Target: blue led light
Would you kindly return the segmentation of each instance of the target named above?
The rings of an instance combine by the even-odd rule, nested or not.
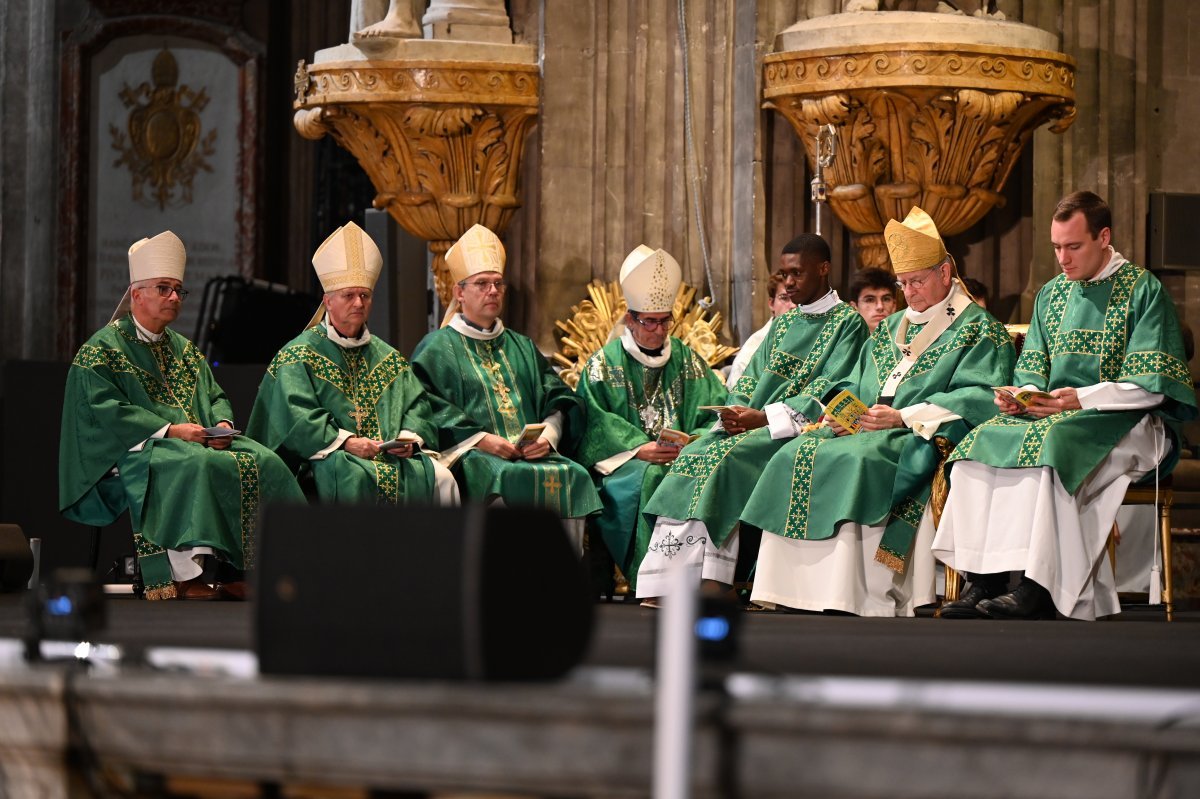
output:
[[[705,617],[697,620],[695,627],[695,634],[698,639],[706,641],[724,641],[730,633],[730,624],[728,620],[722,617]]]
[[[73,603],[69,596],[59,596],[48,600],[46,604],[46,609],[51,615],[60,616],[69,615],[73,609]]]

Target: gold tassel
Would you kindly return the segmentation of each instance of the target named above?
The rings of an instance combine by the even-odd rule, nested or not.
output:
[[[177,586],[172,582],[163,586],[147,589],[144,596],[148,600],[164,600],[175,599],[177,596]]]

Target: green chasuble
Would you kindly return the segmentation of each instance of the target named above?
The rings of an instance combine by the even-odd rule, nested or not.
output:
[[[556,451],[541,459],[509,461],[473,448],[466,452],[453,464],[466,498],[480,500],[502,498],[506,505],[547,507],[565,518],[583,517],[600,509],[601,503],[587,470],[569,458],[584,426],[584,403],[556,374],[530,338],[505,329],[493,339],[473,339],[448,326],[429,333],[415,348],[411,364],[429,395],[441,449],[446,450],[482,431],[515,441],[525,424],[540,423],[556,411],[563,413],[563,434]]]
[[[903,573],[940,456],[934,442],[926,440],[907,427],[836,437],[827,426],[789,441],[769,462],[742,515],[743,521],[779,535],[800,539],[826,539],[835,535],[837,526],[844,521],[888,527],[876,559]],[[959,415],[963,420],[940,424],[934,437],[957,441],[969,426],[980,424],[995,413],[991,386],[1007,384],[1016,355],[1006,329],[982,308],[970,302],[945,331],[926,348],[898,384],[892,406],[901,410],[925,401]],[[875,330],[846,386],[869,406],[879,401],[882,386],[903,357],[895,339],[904,311],[889,316]],[[911,343],[925,325],[909,324],[905,343]]]
[[[157,343],[140,342],[130,314],[97,331],[81,348],[69,369],[63,409],[59,466],[59,504],[64,516],[87,525],[106,526],[128,508],[147,596],[168,599],[176,593],[166,550],[210,546],[240,569],[253,566],[255,528],[260,504],[270,500],[304,502],[303,494],[288,468],[274,453],[247,437],[236,437],[227,451],[171,438],[149,438],[167,424],[196,423],[207,427],[232,418],[232,408],[199,350],[187,339],[168,328]],[[129,451],[144,441],[140,451]]]
[[[813,421],[818,418],[822,409],[818,401],[831,381],[843,381],[851,375],[869,331],[864,321],[851,305],[840,301],[825,313],[809,314],[797,308],[775,318],[765,340],[730,394],[726,404],[740,404],[759,409],[779,401]],[[737,524],[745,504],[769,459],[792,438],[772,439],[767,426],[731,436],[721,430],[708,432],[684,449],[645,508],[645,514],[681,520],[698,519],[704,522],[714,546],[722,546]]]
[[[577,458],[589,468],[613,455],[633,450],[655,439],[663,428],[670,428],[698,435],[713,425],[713,414],[700,411],[698,406],[721,404],[727,395],[724,384],[703,359],[677,338],[670,338],[670,357],[661,367],[648,367],[627,353],[622,339],[614,340],[592,356],[585,365],[576,391],[587,403],[587,425]],[[637,570],[650,542],[651,527],[640,511],[668,471],[666,465],[655,465],[633,457],[608,475],[597,475],[599,493],[605,507],[593,521],[618,566],[634,586]]]
[[[437,434],[428,400],[408,361],[392,347],[374,335],[360,347],[343,347],[328,338],[324,323],[303,331],[275,356],[262,380],[246,433],[276,451],[293,470],[312,469],[319,499],[326,502],[432,502],[436,478],[428,455],[419,454],[403,459],[382,452],[371,461],[338,449],[322,459],[310,460],[311,456],[327,448],[343,429],[367,438],[388,441],[405,429],[422,437],[429,447],[437,447]]]
[[[1102,382],[1131,383],[1166,398],[1155,413],[1163,418],[1177,439],[1169,463],[1164,464],[1164,474],[1173,468],[1178,452],[1178,423],[1196,417],[1196,396],[1184,354],[1176,312],[1170,297],[1156,276],[1127,261],[1107,278],[1092,282],[1068,281],[1064,275],[1056,276],[1039,291],[1030,327],[1015,371],[1014,384],[1030,384],[1042,390],[1093,385]],[[952,454],[951,461],[967,458],[1000,468],[1052,466],[1071,494],[1145,414],[1146,410],[1110,411],[1083,409],[1060,412],[1039,420],[1029,416],[998,415],[966,436]]]

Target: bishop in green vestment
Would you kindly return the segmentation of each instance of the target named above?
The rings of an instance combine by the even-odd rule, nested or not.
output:
[[[1166,476],[1178,455],[1178,423],[1196,417],[1196,399],[1172,299],[1156,277],[1122,257],[1111,246],[1111,211],[1102,198],[1090,192],[1076,192],[1060,201],[1051,224],[1051,238],[1062,272],[1041,288],[1013,382],[1050,395],[1033,398],[1026,407],[998,395],[995,401],[1001,413],[966,436],[951,455],[951,488],[933,549],[940,560],[975,577],[969,591],[941,611],[944,618],[1051,618],[1056,611],[1071,618],[1090,619],[1119,612],[1115,583],[1105,544],[1128,485],[1144,477],[1149,481]],[[1009,571],[1025,572],[1014,591],[1007,589]],[[1161,566],[1151,574],[1152,600],[1160,588]]]
[[[892,220],[884,231],[892,262],[909,307],[879,323],[849,380],[822,388],[847,388],[868,407],[855,434],[832,422],[788,442],[769,462],[742,513],[742,521],[764,529],[751,601],[814,611],[833,610],[867,616],[913,615],[914,607],[933,601],[934,562],[929,550],[933,524],[926,511],[932,476],[942,457],[935,439],[957,440],[969,426],[980,424],[993,414],[991,388],[1010,376],[1015,354],[1005,328],[972,300],[959,281],[930,217],[915,207],[903,223]]]
[[[253,565],[255,531],[259,506],[270,500],[304,502],[303,494],[287,467],[275,454],[250,439],[222,433],[233,428],[233,411],[202,354],[190,341],[166,326],[177,317],[186,291],[182,286],[187,254],[179,238],[169,231],[135,243],[128,252],[131,284],[112,321],[83,344],[69,369],[62,418],[59,467],[59,504],[64,516],[87,525],[107,526],[128,508],[147,598],[213,599],[220,594],[245,597],[242,581],[215,588],[202,581],[202,555],[217,555],[239,570]]]
[[[685,448],[645,507],[645,513],[655,517],[652,538],[637,574],[637,596],[660,597],[667,586],[668,568],[681,562],[698,572],[699,579],[732,584],[739,548],[738,519],[763,468],[775,452],[820,414],[819,389],[828,379],[844,379],[850,375],[868,331],[861,317],[831,289],[828,281],[830,252],[826,241],[813,234],[802,234],[784,246],[778,273],[797,308],[775,317],[765,342],[752,358],[745,373],[734,386],[719,417],[720,425]]]
[[[455,469],[465,498],[483,501],[502,500],[506,505],[546,507],[564,518],[581,519],[602,507],[587,470],[569,457],[584,428],[584,402],[557,376],[531,339],[507,329],[499,318],[507,286],[503,279],[504,251],[500,241],[489,229],[476,224],[446,253],[446,262],[454,281],[454,298],[442,328],[427,335],[413,352],[413,368],[429,395],[439,435],[442,463]],[[578,549],[582,544],[582,524],[569,531]]]
[[[457,504],[457,486],[451,473],[421,448],[427,442],[436,447],[437,437],[428,400],[407,359],[367,329],[374,287],[383,264],[380,251],[363,230],[351,221],[331,234],[315,253],[312,263],[325,291],[321,306],[310,325],[275,356],[262,380],[246,432],[277,452],[296,472],[312,472],[319,500],[332,503],[426,503]]]
[[[625,260],[620,271],[620,284],[628,307],[619,336],[597,352],[585,363],[576,391],[586,401],[587,425],[577,454],[581,463],[595,471],[604,511],[593,519],[593,529],[599,534],[622,574],[633,580],[650,540],[650,524],[640,512],[685,442],[678,435],[698,435],[712,426],[713,414],[700,410],[700,406],[721,404],[727,394],[723,383],[706,362],[679,339],[668,336],[682,270],[671,254],[640,245]]]

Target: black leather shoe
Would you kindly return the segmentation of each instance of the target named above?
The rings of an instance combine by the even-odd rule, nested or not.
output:
[[[981,601],[978,606],[978,610],[989,617],[997,619],[1056,619],[1055,609],[1049,593],[1046,589],[1027,578],[1022,578],[1020,584],[1011,592],[994,598]]]
[[[980,602],[994,598],[1002,594],[1007,586],[1007,575],[998,574],[992,575],[977,575],[972,581],[967,591],[957,600],[945,603],[940,607],[936,614],[938,618],[963,619],[988,618],[977,607]]]

